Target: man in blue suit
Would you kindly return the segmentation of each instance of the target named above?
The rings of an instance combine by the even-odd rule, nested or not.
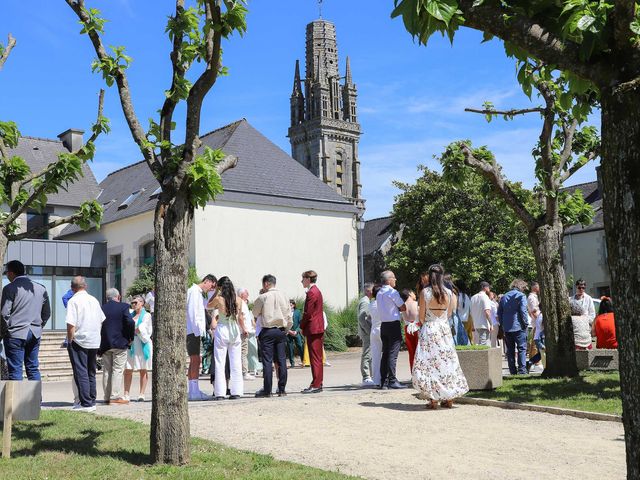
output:
[[[511,290],[504,295],[500,301],[498,308],[497,315],[499,323],[503,330],[507,349],[507,359],[510,372],[512,375],[519,374],[527,374],[526,363],[527,332],[528,324],[528,310],[527,299],[524,292],[527,288],[527,283],[519,279],[515,279],[511,284]],[[515,358],[516,348],[518,355],[518,364],[516,370],[516,362]]]
[[[101,341],[99,352],[102,356],[103,366],[103,387],[105,404],[128,404],[130,400],[123,398],[123,374],[126,364],[129,347],[134,338],[135,330],[135,323],[130,314],[129,304],[121,302],[120,294],[117,289],[111,288],[106,291],[107,302],[101,307],[106,317],[101,326]]]
[[[1,312],[0,336],[3,340],[8,370],[9,380],[23,380],[22,371],[24,365],[29,380],[40,380],[38,353],[43,328],[51,315],[49,297],[44,286],[32,280],[25,275],[25,266],[17,260],[12,260],[7,263],[4,273],[11,282],[3,288],[0,304]]]

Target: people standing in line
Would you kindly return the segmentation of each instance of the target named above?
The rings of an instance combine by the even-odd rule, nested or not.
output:
[[[488,295],[491,303],[491,320],[492,328],[490,337],[491,343],[491,347],[495,348],[500,346],[500,340],[498,339],[499,329],[499,325],[497,317],[497,313],[498,305],[497,296],[494,291],[490,291]]]
[[[255,380],[255,373],[258,369],[258,356],[256,336],[256,327],[254,318],[249,308],[249,291],[245,288],[239,288],[237,292],[242,301],[242,311],[246,335],[242,339],[242,365],[243,379],[248,381]]]
[[[123,394],[123,386],[124,372],[127,361],[128,349],[134,339],[136,327],[131,315],[128,304],[121,302],[120,292],[114,288],[109,288],[106,292],[107,302],[101,307],[105,317],[101,329],[101,341],[98,353],[102,358],[103,384],[104,400],[106,404],[129,404],[129,399]]]
[[[132,317],[135,324],[135,335],[134,340],[129,349],[128,352],[124,374],[124,399],[130,401],[130,390],[134,371],[138,371],[140,376],[138,402],[145,401],[145,394],[148,381],[148,371],[152,369],[152,358],[153,354],[152,335],[153,330],[152,323],[152,315],[144,309],[145,299],[141,296],[136,294],[131,301]]]
[[[534,326],[533,339],[537,349],[537,353],[527,361],[527,371],[530,372],[533,366],[542,360],[543,367],[543,371],[546,364],[544,326],[543,314],[539,310],[535,310],[529,313],[531,313],[534,320],[533,322]]]
[[[312,381],[309,387],[303,390],[302,393],[309,394],[322,392],[323,386],[323,355],[324,351],[323,340],[325,328],[325,320],[323,308],[323,296],[316,284],[317,280],[317,272],[310,270],[303,273],[301,282],[306,291],[306,297],[303,314],[301,322],[301,327],[305,336],[310,358]]]
[[[371,318],[371,331],[370,335],[371,355],[371,363],[372,379],[375,386],[379,387],[381,384],[381,379],[380,366],[382,354],[381,321],[377,305],[376,298],[381,286],[377,284],[373,286],[371,299],[369,307],[369,311]]]
[[[466,291],[466,285],[461,281],[457,281],[456,286],[458,291],[457,298],[457,305],[456,312],[459,322],[460,328],[456,328],[456,345],[470,345],[473,332],[473,322],[470,316],[470,299]]]
[[[71,288],[75,293],[68,303],[66,316],[68,351],[73,371],[74,381],[78,391],[79,405],[74,405],[74,410],[87,411],[95,411],[96,391],[96,357],[101,341],[102,324],[106,317],[98,300],[86,291],[87,286],[85,278],[81,276],[75,276],[71,282]]]
[[[515,279],[511,284],[511,290],[502,297],[499,303],[497,315],[499,323],[503,330],[505,338],[504,339],[507,351],[507,359],[511,375],[520,374],[526,374],[526,351],[527,345],[528,313],[527,300],[524,292],[528,285],[523,280]],[[518,356],[516,369],[516,349]]]
[[[591,332],[590,317],[583,308],[582,304],[576,301],[570,301],[571,317],[574,335],[575,350],[592,350],[592,341]]]
[[[490,284],[483,280],[480,284],[480,291],[471,297],[470,304],[470,314],[473,320],[474,332],[474,343],[478,345],[482,345],[491,346],[491,334],[493,327],[491,317],[491,302],[488,295],[491,288]]]
[[[263,372],[263,388],[254,395],[259,398],[264,398],[272,396],[273,369],[274,357],[278,367],[278,385],[277,392],[278,396],[286,396],[287,370],[286,363],[287,337],[286,332],[290,330],[293,324],[289,302],[282,292],[276,288],[276,279],[273,275],[267,274],[262,279],[263,293],[258,296],[253,307],[253,315],[259,319],[260,330],[258,339],[262,356]]]
[[[570,301],[578,304],[581,306],[589,320],[589,324],[592,325],[595,319],[596,315],[595,307],[594,302],[592,297],[586,293],[586,282],[582,279],[578,279],[575,283],[575,287],[576,291],[575,295],[570,298]]]
[[[246,332],[242,310],[243,300],[237,295],[231,279],[225,276],[219,279],[218,283],[219,295],[213,298],[210,304],[214,311],[212,326],[214,330],[214,364],[215,368],[214,395],[216,400],[226,399],[227,385],[225,370],[227,355],[229,360],[230,372],[229,386],[230,394],[229,399],[240,399],[244,393],[242,369],[242,338],[246,336]]]
[[[418,303],[416,300],[416,295],[411,289],[403,289],[400,295],[406,307],[405,311],[401,312],[401,316],[404,323],[405,339],[405,343],[408,351],[410,368],[410,373],[413,371],[414,359],[419,337],[418,314]]]
[[[302,312],[298,309],[294,299],[290,299],[289,301],[291,308],[293,322],[291,329],[287,332],[288,348],[288,356],[291,368],[296,368],[295,355],[296,347],[300,358],[300,366],[302,366],[304,361],[304,343],[302,331],[300,327]]]
[[[205,335],[206,329],[205,302],[208,292],[216,288],[217,280],[215,276],[209,274],[203,278],[199,284],[193,284],[187,291],[186,313],[187,325],[187,335],[186,344],[189,357],[188,382],[188,397],[189,401],[207,400],[209,397],[200,390],[198,382],[199,378],[201,358],[200,353],[201,337]]]
[[[459,363],[448,320],[456,308],[456,296],[443,284],[444,269],[441,265],[436,264],[429,267],[429,286],[422,291],[419,301],[419,316],[418,322],[422,324],[412,377],[412,381],[414,388],[418,389],[428,401],[427,408],[436,409],[438,405],[448,408],[452,408],[454,399],[463,395],[469,390],[467,382]]]
[[[7,277],[10,283],[3,288],[0,304],[1,317],[0,334],[4,347],[9,380],[23,380],[22,370],[24,365],[28,380],[41,380],[38,357],[41,338],[43,328],[51,316],[49,297],[44,286],[31,280],[25,273],[25,266],[17,260],[7,262],[4,273]]]
[[[592,331],[592,336],[596,338],[596,348],[609,349],[618,349],[618,343],[616,333],[614,315],[614,310],[612,300],[606,296],[602,296],[599,308],[599,313],[593,324]]]
[[[364,296],[359,300],[357,308],[358,322],[358,335],[362,342],[361,362],[360,367],[362,378],[362,387],[370,387],[375,384],[372,378],[371,336],[372,322],[370,311],[370,305],[373,294],[373,283],[364,283]]]
[[[376,297],[378,312],[380,316],[381,324],[382,355],[380,369],[380,389],[388,388],[398,389],[405,388],[397,381],[396,372],[397,358],[402,344],[401,317],[400,312],[405,311],[406,307],[399,293],[395,288],[396,284],[396,278],[393,272],[388,270],[383,272],[381,275],[382,286]]]

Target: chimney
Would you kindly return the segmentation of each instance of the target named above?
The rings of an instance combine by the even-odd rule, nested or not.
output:
[[[58,135],[58,137],[65,147],[71,152],[75,152],[79,150],[83,145],[83,138],[84,130],[74,129],[69,129],[64,132]]]

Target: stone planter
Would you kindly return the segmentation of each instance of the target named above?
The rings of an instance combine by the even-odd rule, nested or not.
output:
[[[502,348],[489,348],[482,350],[456,350],[462,370],[467,380],[470,390],[483,390],[494,389],[502,385]]]
[[[614,349],[594,349],[590,350],[576,350],[576,361],[578,370],[587,370],[610,371],[619,369],[618,356],[618,350]]]

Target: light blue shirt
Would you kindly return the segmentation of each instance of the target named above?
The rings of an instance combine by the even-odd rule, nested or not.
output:
[[[401,317],[399,309],[404,303],[398,291],[388,285],[386,285],[381,288],[376,297],[377,307],[379,318],[382,323],[387,322],[399,321]]]

